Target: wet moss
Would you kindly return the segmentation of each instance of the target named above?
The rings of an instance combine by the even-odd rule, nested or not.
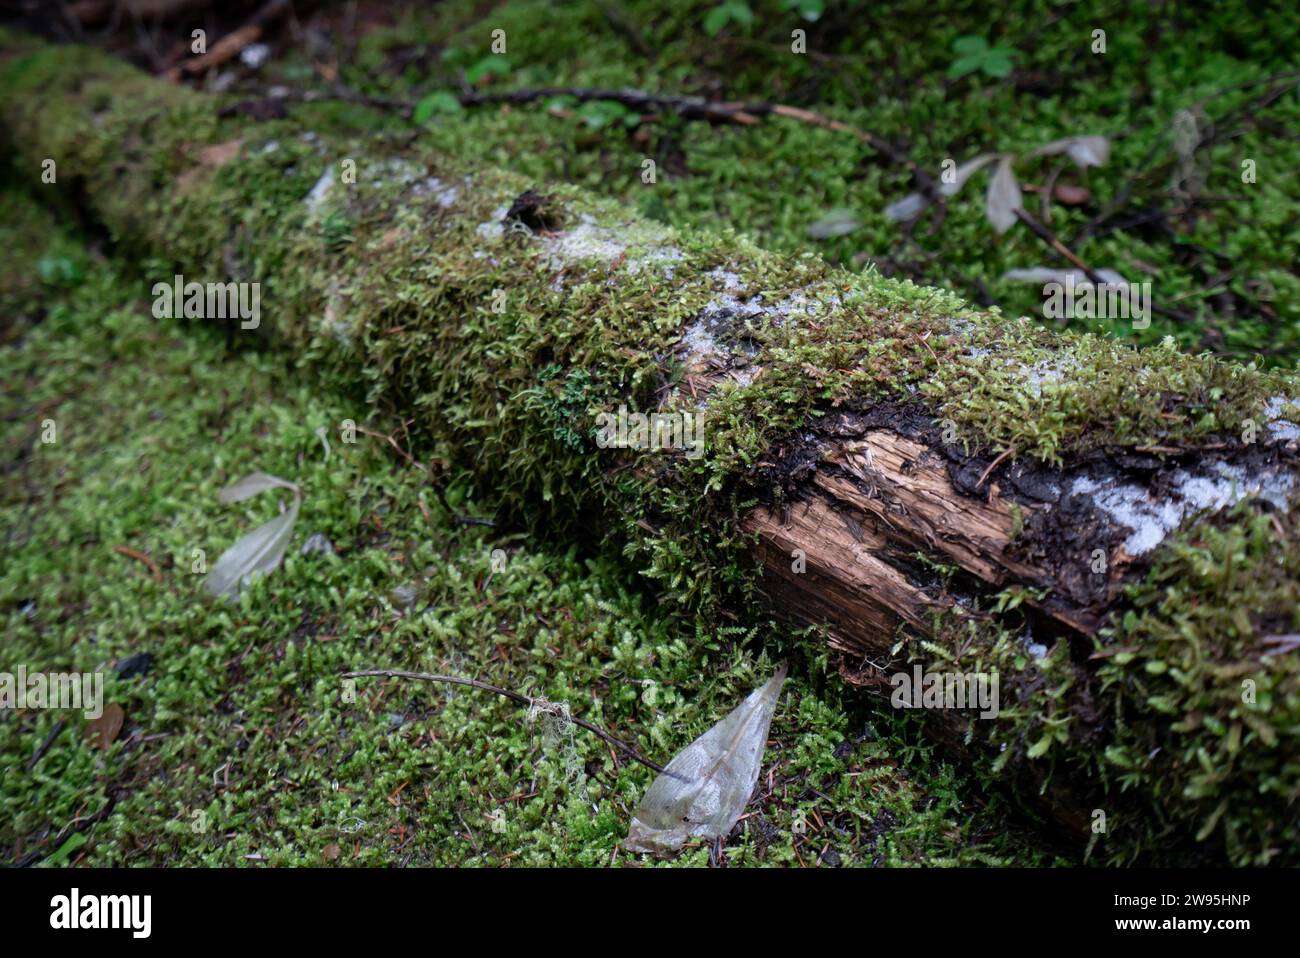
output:
[[[710,615],[724,596],[745,596],[755,581],[735,519],[773,491],[764,478],[764,452],[836,406],[921,398],[937,420],[949,418],[972,453],[1013,449],[1017,456],[1070,466],[1106,451],[1237,443],[1243,420],[1263,422],[1268,401],[1299,392],[1293,375],[1057,332],[970,308],[950,293],[830,268],[815,258],[766,254],[736,234],[675,233],[571,187],[547,188],[560,231],[506,231],[501,222],[514,202],[539,183],[389,137],[322,136],[291,121],[245,129],[215,120],[205,101],[132,79],[130,101],[105,100],[64,80],[34,102],[32,77],[75,72],[67,51],[51,50],[4,70],[4,115],[25,169],[53,148],[73,171],[113,165],[126,188],[95,175],[83,183],[89,204],[120,238],[151,250],[156,266],[215,271],[232,245],[252,277],[264,281],[268,331],[330,377],[365,389],[371,405],[406,419],[429,458],[464,463],[503,511],[558,534],[593,526],[621,541],[639,569],[676,601]],[[1161,699],[1120,694],[1136,678],[1100,670],[1093,679],[1064,646],[1039,662],[1003,623],[986,632],[962,622],[921,647],[928,660],[1023,673],[1024,690],[996,744],[1009,746],[990,765],[1087,768],[1097,788],[1114,796],[1133,786],[1117,759],[1133,762],[1131,728],[1158,735]],[[1221,812],[1205,830],[1206,781],[1189,779],[1168,819],[1183,840],[1188,826],[1236,860],[1270,858],[1295,778],[1275,735],[1255,765],[1211,766],[1241,789],[1256,788],[1255,775],[1278,773],[1262,811]],[[594,416],[623,404],[644,411],[698,408],[688,335],[700,323],[711,371],[745,372],[706,396],[707,443],[704,457],[598,449]],[[1169,608],[1141,634],[1209,642],[1220,622]],[[46,140],[36,113],[53,110],[73,125],[106,110],[112,115],[80,138],[56,131]],[[1135,829],[1116,847],[1153,854],[1157,841]],[[1230,535],[1257,528],[1252,514],[1242,510],[1223,520]],[[203,149],[237,140],[240,146],[205,164]],[[1188,739],[1177,733],[1162,745],[1186,761]],[[1255,599],[1241,591],[1225,598],[1224,616]],[[131,73],[105,60],[92,66],[92,77]],[[1267,550],[1285,549],[1292,540],[1273,529]],[[357,160],[355,184],[342,175],[346,159]],[[1155,588],[1165,567],[1157,564],[1142,588]],[[1174,700],[1175,708],[1198,708],[1194,697]],[[1141,787],[1163,799],[1153,777]],[[1090,762],[1101,740],[1106,763]],[[1013,596],[993,612],[1011,614]]]
[[[346,419],[371,422],[340,380],[304,381],[284,354],[226,350],[219,334],[151,317],[130,261],[98,257],[31,197],[1,190],[0,234],[30,258],[82,254],[77,281],[33,290],[25,279],[0,271],[0,297],[46,315],[0,352],[0,442],[10,479],[0,491],[0,670],[105,670],[105,698],[125,710],[121,735],[104,751],[91,743],[79,712],[0,710],[0,858],[77,866],[598,866],[641,863],[620,848],[632,809],[653,777],[578,729],[552,736],[509,702],[466,689],[360,680],[350,702],[341,671],[388,666],[471,676],[564,703],[662,762],[710,726],[787,657],[792,666],[767,749],[771,787],[720,853],[727,865],[811,865],[828,849],[848,866],[1067,863],[994,793],[985,796],[962,770],[919,744],[909,722],[826,680],[821,646],[763,630],[725,628],[651,601],[610,550],[584,551],[513,528],[458,524],[416,471],[371,436],[347,443],[338,427]],[[216,490],[257,468],[300,482],[304,505],[285,564],[233,602],[213,602],[192,566],[196,547],[212,559],[274,506],[217,507]],[[443,476],[446,502],[461,515],[492,516],[498,504],[459,470]],[[697,843],[675,865],[708,865],[712,850]],[[137,560],[112,550],[125,544],[157,563],[159,581]],[[36,434],[46,415],[58,422],[57,442],[43,445]],[[300,553],[312,532],[328,538],[332,552]],[[116,803],[106,820],[85,824],[112,796]],[[144,653],[151,658],[131,671],[116,668]],[[58,728],[35,765],[31,755]]]

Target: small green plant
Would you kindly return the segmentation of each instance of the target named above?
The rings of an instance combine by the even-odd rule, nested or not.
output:
[[[1009,76],[1014,68],[1013,59],[1019,52],[1013,48],[1002,46],[990,47],[983,37],[971,35],[963,35],[953,40],[952,49],[959,56],[948,69],[949,78],[957,78],[979,71],[990,77],[1001,78]]]
[[[710,36],[715,36],[726,26],[731,23],[747,28],[752,24],[754,17],[749,5],[741,0],[724,0],[724,2],[713,8],[706,17],[704,23],[705,32]]]
[[[510,73],[511,65],[507,59],[499,55],[490,55],[479,60],[466,71],[466,81],[472,85],[480,85],[481,81],[489,81],[506,76]]]
[[[58,254],[48,254],[40,258],[37,262],[37,271],[41,281],[47,285],[56,286],[73,286],[80,282],[83,275],[83,271],[79,263],[70,256]]]
[[[456,96],[447,90],[440,90],[427,95],[418,102],[412,113],[412,120],[417,124],[421,125],[427,122],[436,114],[446,115],[459,113],[464,109]]]
[[[823,0],[783,0],[782,7],[786,12],[794,12],[807,21],[814,22],[818,20],[824,12],[825,5]]]
[[[577,115],[589,128],[598,129],[619,124],[629,128],[638,126],[641,118],[639,114],[620,103],[612,101],[589,101],[577,110]]]

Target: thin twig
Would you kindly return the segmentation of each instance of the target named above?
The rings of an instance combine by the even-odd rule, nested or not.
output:
[[[1033,233],[1086,275],[1090,282],[1099,287],[1111,285],[1106,279],[1088,265],[1068,247],[1048,228],[1023,209],[1017,208],[1013,212]],[[1187,313],[1152,302],[1150,307],[1153,312],[1172,318],[1184,323],[1190,322],[1191,318]]]
[[[1014,452],[1014,447],[1009,447],[993,460],[985,470],[974,486],[977,491],[988,478],[993,471],[1009,456]]]
[[[144,553],[124,545],[115,545],[111,548],[116,552],[137,560],[145,564],[149,569],[155,582],[162,582],[162,576],[159,567],[151,557]]]
[[[41,759],[48,751],[66,724],[66,718],[60,718],[47,736],[26,764],[26,768],[29,772],[34,769]]]
[[[361,670],[342,674],[344,678],[375,677],[400,678],[465,686],[487,691],[504,697],[518,704],[531,708],[535,705],[545,701],[477,680],[463,677],[396,670]],[[628,757],[660,774],[670,774],[663,767],[644,757],[636,749],[595,725],[579,717],[570,716],[569,720],[624,752]]]
[[[807,124],[852,135],[868,146],[911,172],[922,192],[933,198],[938,193],[932,178],[901,150],[877,135],[816,112],[784,104],[768,102],[734,102],[712,101],[698,96],[655,94],[633,89],[614,89],[575,87],[539,87],[500,91],[465,92],[454,95],[462,107],[498,104],[523,104],[545,99],[567,97],[582,103],[595,101],[614,102],[643,113],[672,112],[683,118],[750,126],[757,125],[761,116],[776,115]],[[415,104],[408,100],[370,96],[336,84],[331,95],[323,95],[312,92],[295,96],[305,100],[334,98],[401,113],[409,118],[413,113]]]
[[[477,525],[495,528],[497,523],[493,520],[458,514],[450,506],[440,485],[435,482],[433,486],[434,492],[445,511],[455,523],[462,525]],[[386,434],[359,425],[355,428],[364,435],[383,440],[393,448],[407,463],[424,472],[428,472],[428,468],[418,461],[397,442],[394,435]]]
[[[400,446],[394,436],[373,430],[363,426],[357,425],[356,430],[366,435],[386,441],[401,457],[411,465],[422,471],[427,471],[426,467],[415,459],[411,454]]]
[[[42,849],[33,850],[24,856],[16,863],[15,867],[22,868],[28,867],[56,852],[72,835],[86,830],[107,818],[114,809],[117,799],[116,794],[110,792],[105,803],[98,812],[86,818],[76,820],[67,828],[60,832],[56,838]]]

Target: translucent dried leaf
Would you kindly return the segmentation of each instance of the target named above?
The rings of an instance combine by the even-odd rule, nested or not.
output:
[[[218,501],[224,504],[231,504],[243,501],[266,490],[277,488],[288,489],[296,494],[300,491],[296,485],[273,475],[260,472],[255,472],[223,489],[218,495]]]
[[[928,202],[925,197],[918,193],[912,193],[886,207],[883,214],[892,221],[897,222],[915,219],[927,206]]]
[[[997,158],[997,154],[982,154],[955,168],[951,182],[941,182],[938,189],[940,194],[946,197],[954,195],[963,187],[973,173]],[[892,221],[899,222],[914,219],[929,205],[929,200],[920,193],[912,193],[886,207],[883,214]]]
[[[1015,210],[1021,208],[1023,200],[1021,191],[1012,169],[1012,156],[1004,156],[999,163],[990,181],[987,195],[986,210],[988,218],[997,233],[1005,233],[1016,221]]]
[[[255,573],[268,574],[279,566],[292,535],[293,527],[299,512],[300,500],[296,494],[291,507],[280,515],[247,534],[221,555],[207,577],[205,586],[214,596],[233,596]]]
[[[1035,150],[1032,155],[1055,155],[1064,153],[1080,168],[1104,165],[1109,159],[1110,145],[1107,137],[1099,135],[1069,137],[1053,141]]]
[[[712,840],[728,833],[739,818],[757,783],[771,721],[788,668],[783,663],[772,679],[749,695],[743,703],[672,759],[648,789],[634,817],[625,846],[632,851],[668,854],[677,851],[690,836]]]
[[[1092,286],[1092,281],[1084,271],[1077,269],[1064,269],[1049,267],[1033,267],[1009,270],[1002,275],[1002,279],[1014,281],[1042,283],[1055,282],[1064,286],[1072,282],[1075,287]],[[1116,285],[1127,285],[1127,282],[1122,275],[1111,269],[1100,269],[1094,271],[1106,283]]]
[[[841,208],[832,210],[823,217],[811,225],[808,230],[810,236],[819,239],[831,238],[846,235],[856,230],[862,225],[855,213],[851,210]]]
[[[86,726],[86,734],[89,740],[102,750],[107,750],[112,743],[116,740],[124,724],[124,711],[121,706],[115,703],[108,703],[103,708],[99,717],[88,722]]]
[[[941,182],[939,189],[940,193],[945,196],[955,195],[964,185],[972,174],[993,160],[997,158],[997,154],[982,154],[957,167],[954,171],[952,182]]]

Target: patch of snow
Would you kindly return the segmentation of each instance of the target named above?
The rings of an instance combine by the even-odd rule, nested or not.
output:
[[[740,292],[743,288],[743,284],[739,275],[721,267],[717,267],[709,272],[708,276],[713,279],[723,283],[724,290],[728,292]]]
[[[650,249],[642,256],[627,263],[627,268],[630,274],[637,274],[644,268],[652,266],[662,266],[662,273],[666,278],[671,279],[675,273],[674,264],[685,258],[679,249],[667,246],[658,246]]]
[[[688,328],[681,338],[680,344],[686,348],[686,360],[691,361],[699,361],[710,355],[717,354],[721,352],[717,343],[710,334],[703,320],[699,320]]]
[[[1026,386],[1035,397],[1041,396],[1044,385],[1058,383],[1068,375],[1078,369],[1078,360],[1070,354],[1063,353],[1042,359],[1030,366],[1021,364],[1020,368]]]
[[[1131,556],[1141,555],[1156,547],[1186,519],[1204,511],[1218,511],[1247,498],[1261,498],[1280,510],[1287,509],[1295,478],[1288,472],[1272,470],[1257,476],[1249,476],[1243,468],[1219,460],[1210,464],[1211,473],[1192,473],[1180,468],[1175,472],[1168,497],[1160,501],[1154,500],[1147,490],[1135,484],[1096,480],[1086,475],[1076,477],[1071,484],[1071,493],[1086,495],[1118,525],[1131,530],[1123,546]]]
[[[314,215],[319,211],[334,183],[335,177],[333,165],[326,166],[325,171],[316,182],[306,198],[305,202],[310,215]]]
[[[594,259],[610,263],[626,252],[627,246],[619,241],[617,231],[598,225],[589,214],[583,214],[577,225],[554,236],[542,237],[553,258],[558,260],[557,266],[577,261]]]
[[[1033,633],[1031,627],[1026,627],[1024,632],[1018,637],[1021,643],[1031,655],[1035,659],[1040,661],[1046,658],[1048,651],[1046,645],[1034,641]]]
[[[365,173],[368,185],[377,186],[393,182],[405,187],[416,183],[425,174],[425,167],[415,162],[398,157],[391,157],[380,163],[374,164],[358,165]],[[419,189],[418,184],[415,189]]]
[[[479,224],[476,228],[478,235],[489,241],[498,241],[504,236],[504,229],[501,222],[509,210],[508,205],[501,205],[494,210],[491,219]]]
[[[1289,420],[1281,418],[1284,408],[1290,405],[1300,406],[1300,400],[1292,400],[1284,396],[1277,396],[1270,399],[1266,405],[1264,411],[1267,418],[1266,424],[1270,437],[1276,440],[1286,442],[1300,439],[1300,426]]]

